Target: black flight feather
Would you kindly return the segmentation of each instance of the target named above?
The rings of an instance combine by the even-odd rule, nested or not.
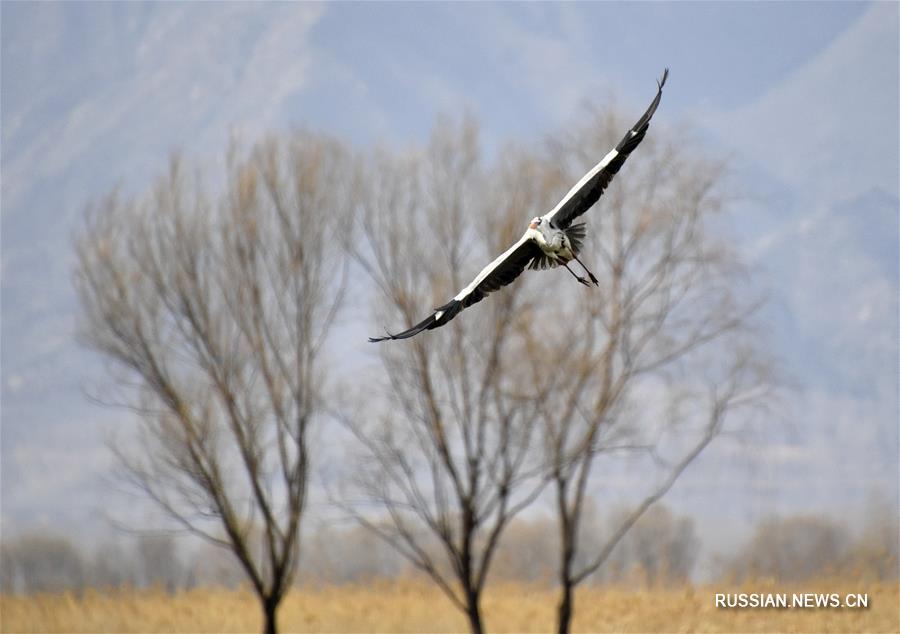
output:
[[[480,301],[489,294],[513,282],[525,269],[534,258],[542,254],[540,249],[532,240],[525,240],[500,261],[488,266],[493,266],[484,278],[469,292],[459,299],[455,298],[446,304],[437,308],[430,316],[407,330],[397,334],[380,337],[370,337],[369,341],[373,343],[388,340],[396,340],[410,338],[424,331],[441,327],[450,321],[462,310]]]
[[[630,154],[640,143],[646,135],[650,121],[660,102],[663,88],[668,76],[667,67],[658,82],[658,92],[647,110],[631,129],[627,132],[615,149],[617,153],[612,159],[581,187],[567,198],[551,217],[555,226],[564,229],[568,227],[572,221],[584,213],[597,202],[613,178],[618,172]]]

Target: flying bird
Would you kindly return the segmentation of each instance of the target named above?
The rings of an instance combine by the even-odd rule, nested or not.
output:
[[[572,222],[595,204],[630,154],[642,141],[649,127],[649,123],[659,104],[668,73],[666,68],[661,78],[657,80],[658,88],[657,94],[644,114],[622,139],[619,144],[577,182],[551,211],[533,219],[520,239],[481,271],[469,285],[464,288],[449,302],[435,309],[433,313],[421,322],[402,332],[381,337],[369,337],[370,342],[406,339],[428,330],[444,326],[464,309],[480,301],[487,295],[513,282],[526,268],[541,269],[563,266],[581,283],[587,286],[599,285],[597,279],[578,258],[585,235],[585,224]],[[568,267],[572,260],[577,261],[590,278],[590,282]]]

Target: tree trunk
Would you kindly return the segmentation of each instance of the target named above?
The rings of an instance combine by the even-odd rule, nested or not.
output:
[[[271,598],[267,598],[263,600],[264,622],[264,634],[277,634],[277,627],[276,614],[278,606],[278,601]]]
[[[569,634],[572,620],[574,599],[573,593],[575,585],[572,573],[574,554],[574,536],[570,529],[571,523],[567,515],[563,522],[562,537],[563,541],[562,556],[559,575],[560,583],[560,602],[558,608],[558,634]]]
[[[471,634],[483,634],[483,628],[480,610],[480,598],[479,593],[471,591],[467,593],[467,615],[469,622]]]
[[[575,552],[576,534],[573,528],[573,515],[577,515],[578,511],[577,506],[574,512],[570,512],[565,502],[566,480],[562,475],[557,475],[557,480],[560,528],[560,538],[561,542],[559,578],[561,591],[558,609],[557,628],[558,634],[566,634],[570,633],[574,599],[573,595],[574,585],[572,572]]]
[[[561,598],[558,610],[558,634],[568,634],[570,630],[571,624],[573,605],[573,585],[570,579],[562,579]]]

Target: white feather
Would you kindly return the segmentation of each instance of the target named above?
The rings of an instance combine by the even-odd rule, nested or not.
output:
[[[618,154],[617,150],[613,149],[596,165],[588,172],[573,186],[562,200],[547,214],[543,218],[550,221],[554,216],[572,196],[588,183],[591,179],[611,162]]]
[[[453,299],[459,302],[468,295],[501,264],[520,246],[531,238],[527,230],[526,233],[513,245],[485,267],[482,270],[471,283],[459,292]]]

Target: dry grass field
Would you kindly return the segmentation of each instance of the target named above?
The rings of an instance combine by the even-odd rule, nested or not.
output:
[[[900,584],[824,582],[801,588],[776,587],[770,584],[749,584],[740,588],[702,587],[671,590],[638,590],[586,588],[579,592],[574,630],[585,632],[900,632]],[[107,594],[89,590],[80,598],[68,594],[0,598],[1,632],[260,632],[261,622],[256,602],[248,592],[202,589],[171,596],[159,591],[117,591]],[[435,588],[423,583],[405,582],[370,585],[296,589],[286,598],[279,615],[282,632],[465,632],[465,621]],[[552,589],[510,585],[491,587],[483,603],[489,632],[552,632],[555,595]],[[869,609],[723,609],[714,607],[715,592],[810,592],[868,593]]]

